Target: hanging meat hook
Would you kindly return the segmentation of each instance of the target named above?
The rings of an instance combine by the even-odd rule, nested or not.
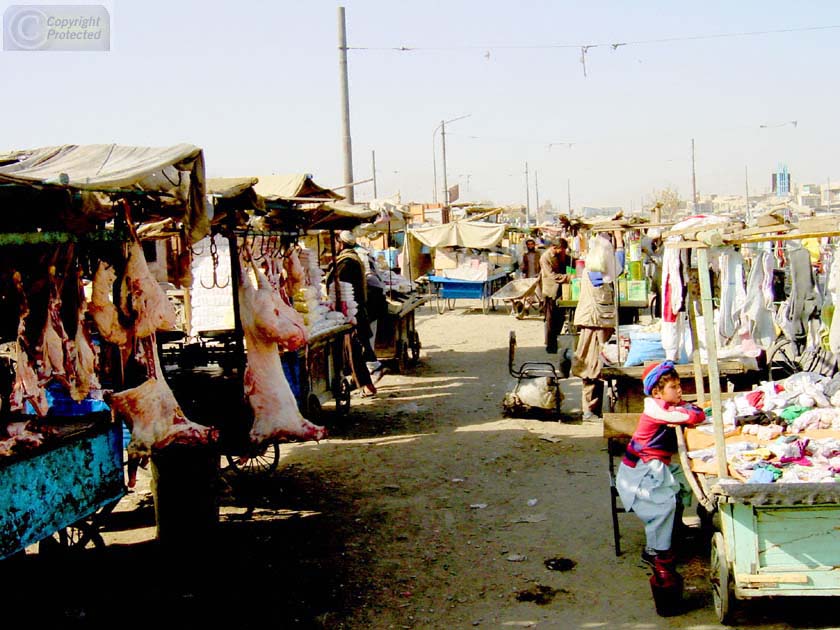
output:
[[[210,242],[210,251],[212,266],[212,283],[208,286],[202,279],[200,282],[201,286],[207,289],[218,288],[222,289],[228,287],[230,283],[230,278],[223,284],[219,284],[217,273],[218,273],[219,262],[219,258],[215,239],[215,235],[212,235]]]

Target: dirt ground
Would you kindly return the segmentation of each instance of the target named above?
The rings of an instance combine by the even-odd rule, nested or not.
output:
[[[484,316],[473,301],[458,300],[455,310],[439,315],[424,305],[415,318],[423,346],[419,365],[408,374],[386,374],[375,398],[353,400],[349,416],[339,419],[325,410],[331,437],[323,442],[282,445],[280,466],[273,475],[249,478],[222,469],[219,485],[220,519],[213,532],[168,543],[156,539],[154,504],[147,471],[141,471],[140,483],[103,521],[106,548],[71,554],[39,554],[36,547],[0,566],[5,617],[19,614],[28,626],[60,628],[167,626],[222,628],[626,628],[718,628],[707,576],[708,544],[698,527],[679,549],[680,569],[685,577],[685,613],[661,618],[654,609],[646,566],[639,561],[644,532],[633,514],[619,515],[624,554],[616,558],[613,546],[605,445],[600,424],[502,417],[501,401],[514,382],[507,372],[508,334],[514,329],[519,343],[516,362],[545,360],[541,320],[534,316],[519,321],[501,309]],[[769,629],[837,627],[831,601],[782,599],[738,602],[738,626]]]

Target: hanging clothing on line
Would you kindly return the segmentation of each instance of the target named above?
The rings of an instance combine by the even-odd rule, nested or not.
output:
[[[743,258],[741,254],[732,247],[727,247],[721,251],[719,264],[720,268],[720,284],[721,288],[720,301],[720,315],[718,321],[718,333],[724,345],[739,333],[741,328],[741,315],[746,303],[746,292],[744,287]]]
[[[771,309],[774,297],[773,290],[773,282],[774,258],[769,251],[760,251],[754,260],[748,277],[745,303],[743,313],[748,324],[750,334],[758,346],[767,350],[773,342],[775,337],[775,329]]]

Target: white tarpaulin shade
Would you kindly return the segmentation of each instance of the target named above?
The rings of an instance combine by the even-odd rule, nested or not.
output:
[[[504,236],[506,225],[483,222],[458,221],[434,226],[415,228],[410,233],[423,244],[433,248],[444,247],[464,247],[480,249],[489,249],[498,245]]]
[[[326,199],[344,199],[341,195],[317,185],[309,174],[293,174],[289,175],[260,175],[257,182],[254,186],[256,193],[268,200],[293,200],[305,197],[312,197]]]
[[[70,189],[91,192],[118,193],[148,193],[158,198],[162,207],[167,207],[174,213],[181,214],[193,241],[200,239],[209,229],[205,203],[205,169],[202,149],[188,144],[180,144],[169,147],[139,147],[110,144],[94,145],[68,145],[22,150],[0,155],[0,183]]]

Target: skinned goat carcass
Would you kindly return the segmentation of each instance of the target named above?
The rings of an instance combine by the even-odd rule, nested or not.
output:
[[[128,259],[124,276],[120,304],[121,311],[127,316],[135,312],[134,331],[135,335],[140,338],[147,337],[158,330],[173,330],[177,322],[177,316],[172,304],[149,270],[142,248],[136,240],[129,247]]]
[[[99,389],[100,385],[96,371],[98,366],[97,355],[87,331],[85,317],[86,307],[82,285],[81,275],[78,276],[79,298],[77,317],[77,329],[69,359],[72,363],[70,383],[70,394],[74,401],[80,402],[85,399],[92,389]]]
[[[286,350],[294,351],[304,346],[308,340],[308,333],[302,315],[284,301],[281,295],[272,286],[265,274],[254,265],[252,267],[257,280],[258,287],[255,291],[249,278],[243,278],[244,285],[240,283],[240,292],[245,291],[247,298],[253,306],[250,313],[241,314],[244,323],[245,317],[249,318],[253,331],[265,340],[271,340],[279,344]]]
[[[44,388],[40,384],[35,370],[25,349],[25,319],[26,313],[21,315],[18,332],[15,366],[15,378],[10,399],[10,408],[12,412],[26,412],[25,402],[29,402],[39,416],[46,416],[49,410],[49,405]]]
[[[88,311],[92,317],[102,338],[111,343],[124,347],[128,342],[128,333],[119,321],[117,307],[111,300],[113,285],[116,279],[116,272],[114,267],[105,262],[101,261],[94,276],[91,301],[88,305]]]
[[[298,290],[305,286],[305,272],[298,255],[298,249],[294,248],[288,255],[283,258],[283,266],[286,276],[286,286],[288,294],[294,296]]]
[[[284,374],[278,344],[287,332],[283,327],[279,327],[273,301],[266,293],[270,291],[274,293],[267,280],[260,282],[260,289],[256,291],[244,271],[240,277],[239,295],[240,301],[240,313],[247,346],[247,366],[244,377],[244,388],[254,413],[254,420],[249,437],[253,443],[260,444],[266,441],[283,437],[293,437],[308,440],[321,440],[326,434],[326,429],[310,422],[301,415],[294,396]],[[262,272],[257,271],[258,281]]]
[[[131,439],[127,447],[128,456],[130,460],[144,457],[173,443],[197,445],[205,445],[215,440],[215,430],[188,420],[178,404],[170,388],[163,379],[150,378],[139,386],[112,394],[110,398],[111,407],[127,421],[131,429]]]
[[[40,378],[45,382],[54,377],[67,377],[66,362],[67,346],[70,341],[63,324],[61,317],[61,307],[60,286],[55,274],[55,268],[51,266],[49,274],[50,287],[46,322],[36,350]]]

